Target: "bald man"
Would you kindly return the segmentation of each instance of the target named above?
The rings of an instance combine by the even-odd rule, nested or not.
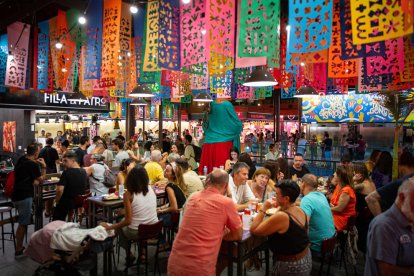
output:
[[[208,175],[205,190],[193,194],[186,204],[186,211],[181,224],[180,229],[174,242],[170,257],[168,263],[168,275],[172,276],[177,275],[216,275],[216,263],[222,239],[229,240],[239,240],[242,236],[242,224],[235,205],[231,199],[224,196],[227,191],[229,176],[224,170],[216,169]]]
[[[309,236],[311,243],[312,256],[319,255],[321,250],[321,244],[324,239],[333,237],[335,233],[335,229],[331,209],[325,195],[317,191],[318,185],[318,181],[316,176],[312,174],[305,174],[302,178],[302,193],[304,196],[301,201],[300,206],[307,216],[309,223]]]

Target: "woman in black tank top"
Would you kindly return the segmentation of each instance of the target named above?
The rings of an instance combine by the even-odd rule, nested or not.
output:
[[[305,214],[299,207],[294,204],[300,193],[300,189],[297,183],[291,180],[282,180],[276,187],[276,204],[279,206],[280,210],[265,220],[263,220],[267,210],[272,207],[274,202],[266,201],[253,221],[250,230],[252,234],[259,236],[268,236],[269,242],[269,247],[272,251],[274,255],[273,275],[310,275],[312,264],[311,254],[309,249],[308,226],[307,218]]]

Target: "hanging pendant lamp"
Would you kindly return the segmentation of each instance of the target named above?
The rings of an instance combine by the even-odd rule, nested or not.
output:
[[[147,85],[143,84],[137,84],[139,85],[135,86],[129,94],[130,97],[153,97],[155,96],[152,92],[151,90]]]
[[[210,94],[206,92],[202,92],[202,93],[197,94],[193,100],[193,101],[198,102],[212,102],[213,100]]]
[[[312,97],[318,97],[319,95],[319,94],[314,87],[306,85],[303,86],[299,88],[294,96],[295,97],[299,98]]]
[[[264,66],[257,66],[256,69],[252,71],[250,75],[243,84],[244,86],[255,87],[260,87],[273,86],[278,84],[274,77],[269,71],[264,68]]]

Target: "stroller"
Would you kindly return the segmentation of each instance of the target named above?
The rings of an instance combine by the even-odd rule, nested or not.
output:
[[[61,221],[56,221],[50,223],[40,230],[33,234],[28,247],[25,253],[35,261],[41,264],[34,273],[35,276],[46,275],[72,276],[81,275],[79,271],[89,271],[89,275],[93,276],[98,275],[98,254],[103,252],[104,258],[103,275],[110,275],[112,270],[110,257],[113,251],[113,237],[107,237],[102,240],[96,240],[90,235],[86,235],[79,244],[73,244],[69,246],[62,245],[62,249],[55,249],[58,247],[55,238],[61,234],[58,229],[68,224]],[[67,242],[68,240],[64,238],[59,241]]]

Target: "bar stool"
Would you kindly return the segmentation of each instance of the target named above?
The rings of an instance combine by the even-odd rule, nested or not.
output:
[[[9,206],[3,206],[5,207],[0,207],[1,229],[2,245],[3,254],[5,253],[5,249],[4,242],[7,241],[13,241],[14,247],[16,249],[15,235],[14,228],[14,223],[12,214],[12,210],[13,208]],[[4,232],[4,225],[10,222],[11,224],[11,232]],[[4,220],[4,213],[8,213],[7,212],[9,213],[9,217],[8,220]],[[5,235],[8,235],[6,234],[10,234],[12,238],[12,240],[10,239],[5,239]]]

